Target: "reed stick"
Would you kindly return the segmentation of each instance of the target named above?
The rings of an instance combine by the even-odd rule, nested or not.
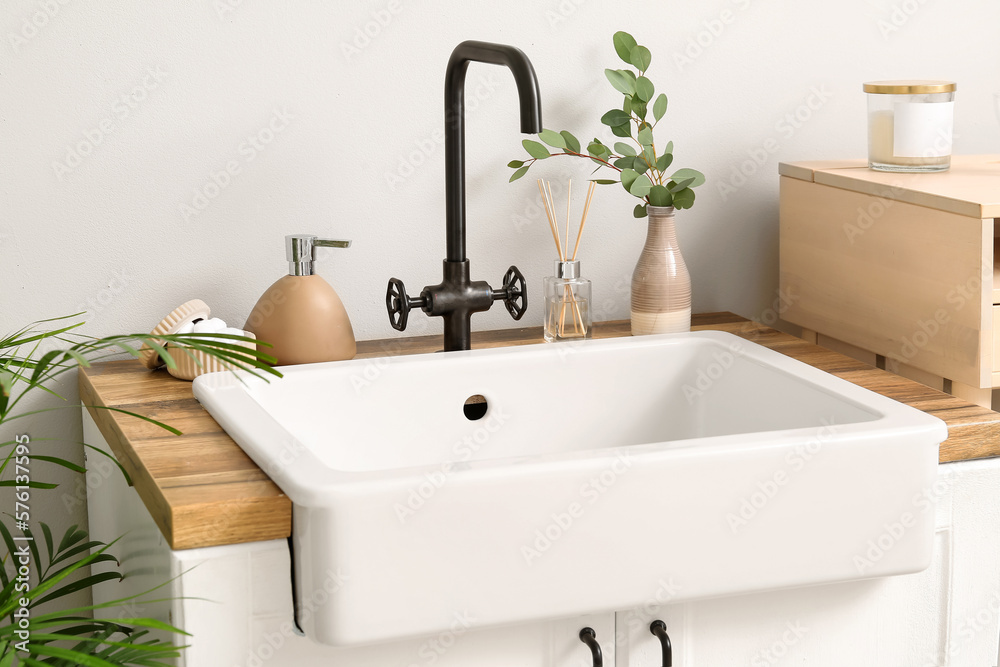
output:
[[[566,257],[562,248],[562,241],[559,234],[559,228],[557,216],[555,210],[554,198],[553,197],[550,182],[546,182],[546,187],[548,191],[549,202],[552,212],[558,253],[560,261],[566,261]]]
[[[582,314],[579,308],[579,302],[575,298],[575,294],[572,298],[573,305],[575,312],[576,319],[579,323],[579,334],[585,334],[586,332],[584,329],[582,318]]]
[[[568,182],[567,201],[566,221],[565,244],[564,256],[568,258],[569,257],[568,250],[568,245],[570,241],[570,226],[571,212],[572,190],[572,181],[570,178]]]
[[[556,225],[549,207],[549,203],[542,185],[542,180],[538,178],[537,182],[539,190],[543,200],[543,204],[554,242],[556,243],[557,252],[562,262],[562,252],[561,245],[558,239],[558,235]]]
[[[566,298],[566,294],[570,292],[568,286],[564,286],[564,293],[562,301],[562,306],[560,315],[559,326],[559,334],[562,338],[565,334],[565,326]]]
[[[589,187],[585,205],[582,216],[574,251],[572,256],[572,260],[575,261],[577,256],[582,235],[589,211],[596,183],[595,184],[592,180]]]

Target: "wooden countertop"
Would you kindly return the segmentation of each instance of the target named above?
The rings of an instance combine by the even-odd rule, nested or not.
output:
[[[927,207],[980,219],[1000,217],[1000,155],[953,155],[949,171],[930,173],[906,173],[884,172],[868,169],[866,160],[817,161],[779,164],[779,173],[784,176]]]
[[[133,480],[136,490],[172,548],[181,549],[283,538],[291,534],[291,502],[218,425],[194,398],[191,383],[174,379],[163,370],[149,371],[135,359],[96,364],[79,372],[80,397],[86,406],[116,407],[146,415],[180,429],[184,434],[176,437],[142,420],[107,410],[88,408],[106,440]],[[725,330],[939,417],[949,424],[949,438],[940,448],[940,462],[1000,456],[1000,414],[728,313],[695,315],[693,330]],[[440,349],[440,335],[360,342],[357,358],[426,353]],[[473,348],[496,347],[542,343],[541,327],[472,333]],[[628,321],[595,324],[595,339],[630,335]]]

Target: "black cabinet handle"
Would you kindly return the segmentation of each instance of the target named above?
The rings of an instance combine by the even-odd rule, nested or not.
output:
[[[665,623],[661,620],[656,620],[651,623],[650,628],[651,633],[660,640],[662,653],[662,667],[672,667],[672,650],[671,641],[667,632]]]
[[[597,641],[595,632],[591,627],[586,627],[580,630],[579,636],[581,640],[589,647],[592,653],[594,667],[603,667],[603,660],[602,651],[600,645]]]

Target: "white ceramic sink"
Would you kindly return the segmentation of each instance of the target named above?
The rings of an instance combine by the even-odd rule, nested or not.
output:
[[[942,421],[728,333],[706,332],[318,364],[284,368],[285,378],[268,383],[224,372],[197,378],[194,392],[211,414],[293,501],[293,549],[299,622],[309,636],[325,644],[352,645],[447,631],[458,623],[486,626],[633,608],[653,604],[920,571],[930,563],[934,516],[920,496],[937,478],[938,445],[947,435]],[[485,397],[488,411],[478,422],[467,419],[463,404],[473,394]],[[331,596],[321,592],[333,573],[344,580]]]

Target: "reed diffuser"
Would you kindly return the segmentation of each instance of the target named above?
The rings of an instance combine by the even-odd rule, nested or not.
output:
[[[555,262],[555,274],[544,280],[544,339],[548,342],[572,339],[584,339],[592,337],[591,292],[591,281],[580,277],[580,262],[577,257],[595,186],[594,182],[590,183],[572,254],[569,253],[572,191],[572,180],[568,184],[565,226],[565,241],[560,234],[560,228],[550,183],[537,180],[558,256]]]

